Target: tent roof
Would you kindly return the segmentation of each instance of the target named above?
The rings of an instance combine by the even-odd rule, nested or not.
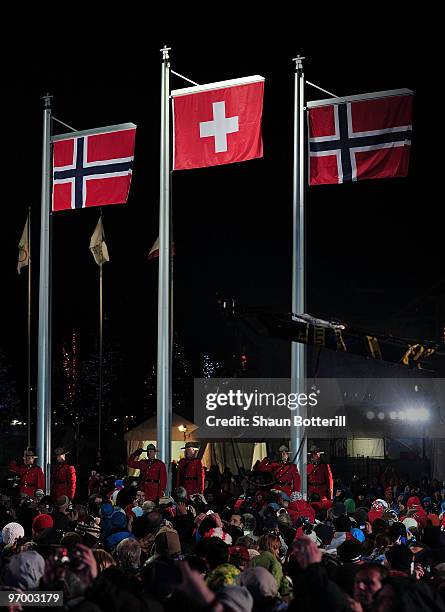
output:
[[[156,428],[157,430],[157,417],[155,415],[128,431],[124,435],[124,440],[156,441],[157,437]],[[192,435],[198,428],[197,426],[183,417],[173,412],[172,417],[172,441],[184,441],[184,433],[179,431],[177,426],[182,425],[187,426],[186,437],[186,441],[196,441],[199,439],[196,434]]]

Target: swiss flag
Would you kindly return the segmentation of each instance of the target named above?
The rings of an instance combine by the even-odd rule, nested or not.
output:
[[[310,168],[309,177],[311,185],[334,184],[362,180],[406,176],[408,171],[412,129],[412,92],[408,90],[392,90],[344,98],[340,103],[327,100],[308,103],[309,152]]]
[[[135,124],[122,124],[120,125],[53,137],[53,199],[52,210],[56,211],[114,204],[126,204],[132,177],[136,128]]]
[[[174,120],[174,170],[205,167],[245,161],[263,156],[261,125],[264,87],[264,77],[254,76],[245,78],[176,90],[172,92]]]

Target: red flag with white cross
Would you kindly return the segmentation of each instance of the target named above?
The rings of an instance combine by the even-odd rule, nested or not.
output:
[[[174,123],[174,170],[199,168],[244,161],[263,157],[263,148],[261,126],[263,104],[264,78],[260,75],[181,89],[172,91]]]

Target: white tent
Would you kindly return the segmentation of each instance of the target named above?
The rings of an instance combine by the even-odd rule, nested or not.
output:
[[[266,456],[266,444],[263,442],[228,440],[221,441],[212,441],[206,444],[206,448],[202,458],[203,464],[208,467],[215,463],[222,472],[225,467],[229,467],[233,473],[237,473],[239,466],[249,470],[259,458],[259,461]],[[199,439],[198,426],[173,412],[172,419],[172,460],[178,461],[183,455],[182,447],[186,441],[207,442]],[[155,415],[132,429],[125,433],[124,438],[127,444],[127,450],[128,456],[138,448],[146,448],[149,443],[156,444],[156,432],[157,420]]]

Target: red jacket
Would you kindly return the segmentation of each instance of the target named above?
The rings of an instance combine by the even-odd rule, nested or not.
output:
[[[312,493],[318,493],[321,499],[324,495],[327,499],[332,499],[333,493],[333,480],[331,470],[329,465],[324,463],[313,464],[308,462],[307,467],[308,499]]]
[[[36,488],[45,491],[45,478],[42,470],[39,466],[35,465],[28,466],[24,464],[19,464],[15,461],[11,461],[9,465],[9,470],[19,475],[20,477],[20,485],[19,489],[21,493],[25,494],[31,497],[35,495]]]
[[[297,467],[295,464],[288,462],[284,463],[280,462],[276,467],[273,472],[274,477],[277,482],[273,488],[284,491],[288,496],[295,491],[300,492],[301,487],[300,486],[301,481],[299,472]]]
[[[165,463],[158,459],[153,459],[137,460],[136,457],[140,455],[136,453],[131,454],[128,460],[128,467],[140,470],[141,484],[145,494],[145,499],[151,501],[156,501],[164,495],[167,483],[167,475]]]
[[[76,472],[74,466],[70,465],[65,462],[60,463],[56,463],[51,466],[51,496],[54,502],[61,496],[66,495],[71,500],[74,498],[76,490]]]
[[[276,461],[272,461],[267,457],[262,460],[257,462],[254,467],[254,471],[269,473],[273,472],[279,465]]]
[[[188,496],[197,493],[203,494],[204,488],[204,472],[201,460],[195,458],[191,459],[181,458],[178,464],[177,473],[177,482],[176,486],[182,486],[186,489]]]

